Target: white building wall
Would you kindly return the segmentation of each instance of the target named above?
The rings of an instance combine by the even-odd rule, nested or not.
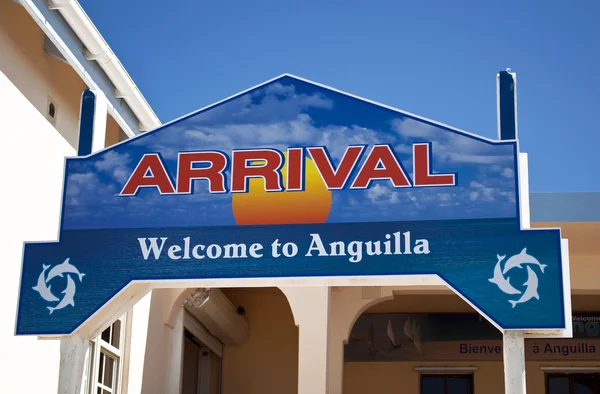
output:
[[[44,49],[45,36],[43,32],[22,6],[16,2],[10,1],[0,2],[0,69],[28,99],[38,111],[46,115],[50,97],[56,105],[56,114],[55,127],[72,146],[76,149],[78,141],[78,132],[79,112],[81,95],[86,86],[71,66],[46,53]]]
[[[14,337],[14,330],[23,246],[23,241],[47,241],[57,239],[65,156],[75,156],[75,150],[55,129],[5,75],[0,70],[0,178],[2,182],[0,213],[0,244],[2,272],[0,290],[0,346],[0,372],[1,392],[34,394],[56,393],[58,377],[59,355],[59,341],[41,341],[34,337]]]

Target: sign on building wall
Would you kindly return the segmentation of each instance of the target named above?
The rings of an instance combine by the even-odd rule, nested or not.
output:
[[[492,141],[315,84],[286,75],[127,141],[87,157],[67,159],[66,165],[59,241],[25,244],[16,333],[21,334],[69,334],[130,283],[186,279],[291,278],[332,277],[338,278],[377,277],[393,275],[438,275],[475,308],[503,329],[565,329],[560,233],[558,229],[521,230],[517,141]]]
[[[344,352],[345,361],[352,362],[379,361],[435,361],[502,360],[503,356],[502,334],[488,322],[477,314],[470,313],[450,314],[409,314],[391,313],[389,314],[363,314],[357,320],[352,330]],[[600,314],[596,313],[576,314],[572,317],[573,339],[526,339],[526,359],[531,360],[597,360],[600,356]]]

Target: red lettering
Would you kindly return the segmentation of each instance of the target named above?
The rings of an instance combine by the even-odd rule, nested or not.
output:
[[[232,164],[232,178],[231,193],[248,192],[248,179],[253,178],[263,178],[265,190],[269,192],[282,191],[283,189],[280,169],[283,163],[283,155],[278,151],[267,149],[262,149],[258,150],[241,150],[233,151]],[[259,162],[252,166],[251,162]]]
[[[152,153],[154,154],[145,154],[140,161],[119,195],[126,196],[132,196],[137,194],[139,188],[144,187],[156,187],[161,194],[170,194],[175,193],[172,183],[158,154]]]
[[[455,174],[431,174],[430,151],[430,144],[427,143],[413,144],[413,154],[414,180],[415,186],[455,186]]]
[[[411,183],[394,154],[391,148],[387,145],[375,145],[369,154],[353,183],[352,188],[362,189],[368,187],[372,180],[385,179],[389,179],[392,183],[394,187],[410,187]]]
[[[361,154],[364,149],[364,146],[349,146],[346,150],[336,170],[334,169],[332,164],[328,157],[327,153],[323,147],[311,147],[307,148],[320,174],[328,189],[342,189],[345,185],[352,171],[356,165]]]
[[[225,193],[227,190],[225,185],[226,181],[223,172],[227,166],[227,157],[223,154],[219,152],[186,152],[179,154],[178,163],[177,186],[177,193],[190,194],[192,187],[192,180],[199,179],[207,179],[209,183],[209,193]],[[194,163],[207,163],[211,166],[202,168],[193,168]]]
[[[288,148],[287,153],[287,175],[286,186],[288,191],[300,191],[304,189],[304,167],[305,161],[303,148]]]

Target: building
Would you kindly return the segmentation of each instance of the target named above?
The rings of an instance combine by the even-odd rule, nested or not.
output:
[[[18,261],[22,240],[32,237],[55,238],[57,218],[55,209],[48,210],[50,201],[58,202],[61,169],[66,156],[77,155],[80,106],[84,89],[93,89],[97,95],[106,97],[104,118],[97,117],[106,124],[105,140],[95,142],[101,147],[109,146],[160,125],[160,122],[114,54],[76,1],[0,1],[0,103],[3,133],[2,153],[3,177],[8,181],[26,188],[33,183],[24,180],[40,177],[36,190],[22,191],[31,196],[31,200],[19,192],[6,198],[2,213],[3,223],[10,223],[11,228],[3,227],[1,246],[8,260]],[[56,392],[60,354],[58,341],[39,341],[34,337],[14,338],[14,328],[7,317],[0,326],[0,342],[7,353],[0,360],[4,385],[2,392],[33,393]],[[13,317],[20,267],[16,264],[6,264],[7,284],[1,292],[7,301],[1,312]],[[42,166],[47,172],[36,175],[36,166]],[[43,221],[54,224],[44,228]],[[20,166],[20,170],[12,171],[15,165]],[[35,370],[35,379],[30,375]]]
[[[4,318],[0,338],[5,354],[1,359],[3,388],[12,393],[48,393],[57,391],[72,393],[302,393],[352,394],[365,392],[442,394],[520,392],[504,386],[506,377],[514,378],[502,357],[514,353],[513,366],[519,367],[518,349],[503,350],[502,333],[484,318],[460,296],[435,275],[346,280],[335,285],[317,277],[304,280],[241,278],[232,273],[203,282],[186,275],[161,282],[142,280],[125,288],[100,310],[88,316],[72,337],[57,333],[65,331],[58,306],[16,327],[22,333],[35,324],[41,338],[14,335],[16,321]],[[31,298],[16,298],[30,287],[27,264],[20,266],[24,254],[23,242],[56,240],[58,229],[85,233],[82,220],[60,213],[66,156],[76,156],[79,143],[80,104],[83,92],[91,88],[96,98],[92,151],[103,151],[93,167],[125,182],[130,174],[117,173],[125,149],[159,135],[179,153],[179,140],[167,136],[186,121],[200,121],[198,112],[130,142],[118,144],[161,124],[76,1],[4,1],[0,6],[0,105],[7,143],[2,144],[3,179],[20,187],[18,193],[8,193],[1,216],[12,226],[3,228],[2,241],[8,275],[2,291],[4,315],[11,316]],[[564,255],[568,256],[566,313],[574,321],[560,333],[574,338],[527,338],[525,344],[527,393],[600,393],[600,269],[597,264],[600,248],[594,240],[600,228],[596,193],[531,193],[527,191],[527,157],[521,155],[515,168],[499,168],[501,177],[512,179],[520,172],[522,228],[560,228]],[[318,122],[310,123],[301,108],[312,107],[316,114],[336,108],[309,83],[286,76],[256,87],[256,93],[291,99],[296,110],[285,127],[318,127]],[[105,184],[95,184],[90,176],[73,170],[64,182],[67,188],[80,187],[87,197],[101,195]],[[94,278],[93,263],[76,262],[86,275],[74,281],[82,284],[76,298],[77,308],[86,308],[94,295],[84,285]],[[474,183],[468,195],[501,210],[492,197],[515,203],[515,194],[495,194],[485,184]],[[119,213],[110,220],[145,224],[144,217],[168,219],[145,201],[132,199],[141,214],[135,217]],[[119,236],[84,256],[100,261],[103,252],[121,247]],[[397,202],[398,193],[382,187],[373,189],[372,200]],[[269,207],[291,223],[300,219],[275,200]],[[256,224],[255,210],[237,210],[236,223]],[[367,105],[340,94],[334,104]],[[404,136],[419,125],[401,122],[395,124]],[[106,260],[106,271],[117,278],[120,267]],[[196,219],[192,210],[184,211],[177,224]],[[222,103],[240,104],[247,95],[237,95]],[[195,135],[204,138],[198,147],[214,149],[206,135]],[[90,241],[84,238],[75,246],[84,254]],[[172,247],[170,260],[177,260],[182,248]],[[239,193],[241,207],[254,204]],[[455,200],[440,193],[438,204]],[[57,264],[48,252],[48,270]],[[279,107],[273,107],[264,115],[270,119]],[[294,255],[292,244],[280,253]],[[479,164],[487,153],[477,150]],[[320,211],[316,208],[308,213],[318,218]],[[537,335],[559,335],[552,330]],[[313,285],[299,288],[294,282]],[[70,212],[78,205],[71,199]],[[65,306],[66,313],[77,309]],[[511,305],[502,297],[501,305]]]

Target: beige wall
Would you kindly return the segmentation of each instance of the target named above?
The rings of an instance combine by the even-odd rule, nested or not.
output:
[[[389,394],[419,394],[419,372],[414,371],[415,363],[406,362],[366,363],[346,363],[344,370],[344,394],[362,394],[366,393]],[[491,394],[504,394],[503,362],[472,362],[470,363],[443,363],[448,366],[477,366],[478,370],[474,372],[474,393]],[[527,394],[545,394],[545,372],[541,370],[541,366],[561,365],[565,364],[547,362],[527,362]],[[577,362],[577,366],[597,366],[599,362]],[[418,366],[439,366],[439,363],[419,363]]]
[[[293,322],[293,317],[286,298],[280,291],[272,289],[222,289],[233,303],[244,307],[250,324],[248,341],[240,347],[225,347],[223,361],[223,394],[270,394],[297,394],[298,329]],[[477,366],[478,370],[474,374],[475,391],[479,393],[494,394],[503,394],[503,365],[501,361],[468,361],[464,362],[349,362],[344,364],[344,394],[374,393],[383,394],[419,393],[419,373],[414,371],[413,367],[432,365]],[[366,313],[421,312],[472,312],[472,308],[454,294],[435,294],[425,295],[409,294],[396,296],[393,300],[380,303],[370,308]],[[540,370],[540,365],[564,365],[565,362],[527,362],[528,394],[544,394],[544,372]],[[573,309],[580,312],[600,310],[600,296],[576,295],[573,299]],[[598,365],[599,362],[587,362],[583,361],[569,362],[569,365]]]
[[[240,305],[244,307],[249,321],[249,333],[247,341],[241,347],[225,347],[223,359],[223,394],[290,394],[297,393],[298,375],[298,329],[294,323],[292,314],[287,299],[278,289],[222,289],[235,305]]]
[[[600,250],[600,242],[598,242],[598,234],[600,234],[600,222],[575,222],[573,223],[532,223],[532,227],[555,228],[561,228],[561,236],[569,240],[569,248],[571,272],[571,285],[572,289],[575,294],[585,293],[600,294]]]
[[[106,130],[105,147],[109,147],[116,144],[116,143],[120,142],[120,127],[112,117],[108,115],[107,119]]]
[[[366,362],[362,363],[346,363],[344,370],[344,394],[363,394],[367,393],[388,394],[419,394],[419,372],[414,371],[415,363],[405,362]],[[478,369],[474,374],[474,388],[476,393],[489,394],[504,394],[504,386],[501,362],[476,362]],[[443,363],[449,366],[458,366],[475,365],[475,363]],[[419,363],[418,366],[434,365],[439,366],[439,364]]]

